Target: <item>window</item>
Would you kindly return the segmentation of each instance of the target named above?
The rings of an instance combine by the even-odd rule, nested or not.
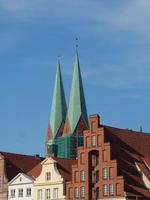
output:
[[[58,188],[54,188],[53,191],[53,199],[57,199],[58,197]]]
[[[36,196],[38,196],[38,200],[42,200],[42,190],[40,188],[38,191],[38,195]]]
[[[46,189],[46,200],[50,200],[50,189]]]
[[[10,198],[15,198],[15,190],[13,188],[10,192]]]
[[[110,195],[114,195],[114,184],[110,184],[109,187],[109,191]]]
[[[83,198],[85,197],[85,187],[83,185],[80,190],[81,194],[80,193],[82,199]]]
[[[92,138],[92,146],[96,146],[96,135],[93,135]]]
[[[0,190],[2,187],[2,176],[0,176]]]
[[[22,189],[18,189],[18,197],[23,197],[23,189],[21,188]]]
[[[79,188],[76,187],[74,191],[74,194],[75,198],[79,198]]]
[[[108,187],[105,183],[103,186],[103,195],[106,196],[108,195]]]
[[[28,197],[31,196],[31,188],[27,188],[26,193],[27,198]]]
[[[81,171],[80,172],[80,179],[83,183],[85,180],[85,171],[83,170]]]
[[[108,168],[104,168],[103,171],[103,179],[107,179],[108,177]]]
[[[50,172],[46,172],[46,181],[52,180],[51,179],[51,173]]]

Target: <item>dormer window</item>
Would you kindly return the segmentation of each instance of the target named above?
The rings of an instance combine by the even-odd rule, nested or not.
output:
[[[46,172],[46,181],[50,181],[51,179],[51,172]]]

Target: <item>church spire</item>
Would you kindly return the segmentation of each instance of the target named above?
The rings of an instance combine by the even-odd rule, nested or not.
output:
[[[85,100],[83,87],[81,74],[79,60],[77,49],[76,49],[74,65],[74,69],[73,74],[72,83],[70,95],[69,104],[68,110],[67,117],[69,121],[70,129],[71,133],[75,132],[76,129],[80,120],[83,120],[86,127],[88,126],[88,119],[86,105]]]
[[[64,90],[62,78],[61,73],[60,67],[60,63],[58,62],[56,74],[56,76],[54,88],[52,102],[51,109],[49,125],[50,124],[52,138],[54,138],[56,137],[61,126],[65,121],[67,108],[66,103]]]

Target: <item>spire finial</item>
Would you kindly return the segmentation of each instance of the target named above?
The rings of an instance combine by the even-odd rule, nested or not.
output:
[[[79,41],[77,37],[75,38],[76,44],[76,52],[78,49],[78,43]]]
[[[57,57],[58,61],[58,65],[60,65],[61,55],[58,55]]]

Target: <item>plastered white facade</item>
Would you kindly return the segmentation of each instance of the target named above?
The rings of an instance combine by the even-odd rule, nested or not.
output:
[[[33,180],[34,182],[33,178],[32,178],[28,176],[23,173],[20,173],[8,183],[8,200],[33,200]],[[23,196],[21,197],[19,197],[19,190],[23,190]],[[31,195],[28,195],[27,193],[27,189],[29,192],[29,188],[31,188]],[[12,196],[13,190],[15,191],[15,195]]]
[[[64,193],[64,180],[63,178],[58,171],[56,165],[56,161],[55,161],[51,158],[47,158],[41,163],[42,165],[42,170],[40,175],[35,179],[34,184],[34,199],[37,200],[44,200],[49,198],[46,198],[46,190],[49,189],[50,189],[50,197],[49,199],[53,200],[55,199],[60,200],[64,200],[66,199]],[[51,179],[47,181],[46,178],[46,173],[49,172],[51,173]],[[58,189],[58,197],[56,198],[54,198],[54,190],[57,189]],[[42,197],[40,198],[38,198],[38,191],[41,190],[42,190]]]

